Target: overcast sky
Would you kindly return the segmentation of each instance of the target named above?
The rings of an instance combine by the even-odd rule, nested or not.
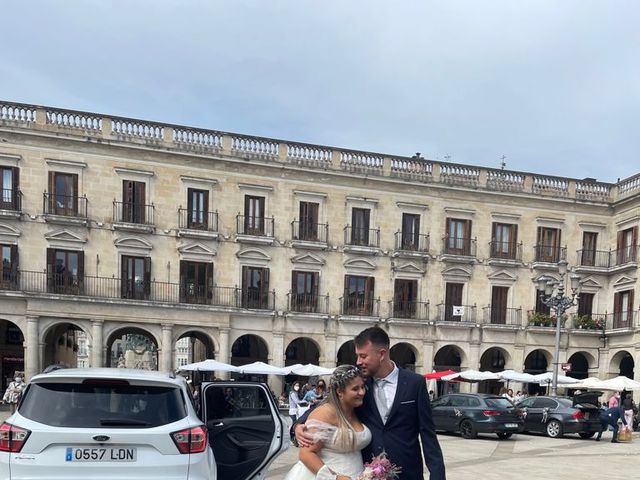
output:
[[[505,154],[508,168],[564,176],[614,181],[640,172],[640,2],[636,0],[529,0],[303,1],[79,0],[75,1],[3,2],[0,50],[0,99],[65,107],[308,142],[405,155],[420,151],[426,158],[497,167]]]

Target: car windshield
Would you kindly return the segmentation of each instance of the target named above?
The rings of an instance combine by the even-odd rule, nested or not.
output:
[[[514,406],[511,401],[506,398],[500,397],[495,397],[491,398],[485,398],[485,401],[488,407],[495,408],[505,408],[503,409],[513,408]]]
[[[59,427],[83,427],[148,428],[172,423],[185,417],[187,413],[179,388],[167,386],[127,385],[118,384],[112,385],[107,382],[93,384],[61,383],[37,383],[31,384],[24,397],[19,409],[21,415],[36,422]]]

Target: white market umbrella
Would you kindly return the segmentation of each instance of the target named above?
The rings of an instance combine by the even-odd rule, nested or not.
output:
[[[575,383],[562,385],[563,387],[573,389],[593,389],[597,390],[598,386],[602,381],[596,377],[588,377],[588,378],[576,381]]]
[[[513,370],[506,370],[501,372],[498,372],[498,376],[504,381],[510,381],[522,383],[537,383],[533,375],[525,373],[517,372]]]
[[[331,375],[336,368],[326,368],[322,367],[312,364],[296,364],[286,367],[290,369],[290,373],[302,376],[312,376]]]
[[[598,384],[592,388],[600,390],[622,391],[625,390],[629,391],[634,390],[640,390],[640,382],[635,381],[624,376],[619,376],[612,379],[602,381]]]
[[[238,366],[237,367],[211,359],[206,360],[185,365],[178,368],[179,371],[202,371],[211,372],[215,371],[226,372],[239,372]]]
[[[464,371],[442,377],[442,380],[447,381],[456,380],[461,380],[471,382],[477,382],[487,380],[496,380],[500,378],[497,373],[485,371],[469,370]]]
[[[251,374],[274,375],[288,375],[290,372],[290,368],[283,368],[270,365],[263,362],[258,361],[253,363],[237,367],[240,372],[244,374]]]
[[[553,383],[553,372],[548,372],[536,375],[533,375],[533,383],[538,383],[541,385],[547,385]],[[572,384],[576,383],[576,379],[574,378],[558,374],[557,381],[558,385]]]

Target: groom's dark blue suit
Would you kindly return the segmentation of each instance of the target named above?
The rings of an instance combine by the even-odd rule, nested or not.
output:
[[[399,480],[423,480],[423,464],[418,437],[420,437],[425,461],[430,473],[430,480],[445,480],[445,468],[442,453],[436,436],[428,394],[424,378],[417,374],[404,369],[399,369],[397,389],[387,422],[383,423],[374,399],[373,388],[375,388],[371,379],[366,380],[367,392],[364,398],[363,405],[356,410],[358,417],[372,431],[372,440],[369,446],[363,450],[364,462],[370,461],[373,456],[385,451],[392,462],[403,468]]]

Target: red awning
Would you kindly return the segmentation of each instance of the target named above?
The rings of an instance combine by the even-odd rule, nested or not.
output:
[[[435,379],[439,381],[442,377],[453,374],[458,372],[450,370],[446,370],[444,371],[436,372],[425,374],[424,377],[429,380]]]

